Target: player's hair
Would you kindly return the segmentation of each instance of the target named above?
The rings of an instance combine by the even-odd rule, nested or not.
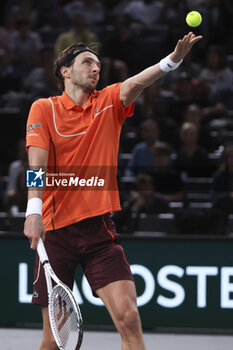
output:
[[[61,91],[64,91],[65,86],[64,85],[64,78],[61,73],[61,68],[62,66],[71,67],[74,62],[76,55],[70,60],[67,61],[69,62],[65,62],[68,56],[77,50],[88,51],[92,52],[96,55],[98,55],[98,50],[99,48],[96,43],[91,44],[88,48],[84,43],[80,42],[81,43],[76,43],[69,46],[64,50],[59,55],[54,62],[54,74],[58,81],[58,86]],[[64,64],[61,63],[64,62],[66,63]]]

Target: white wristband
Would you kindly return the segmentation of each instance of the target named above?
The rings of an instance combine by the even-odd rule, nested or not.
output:
[[[42,216],[42,200],[40,198],[36,197],[37,198],[32,198],[28,200],[26,212],[25,216],[27,217],[28,216],[34,214],[38,214]]]
[[[159,63],[160,69],[165,72],[170,72],[168,71],[174,70],[179,67],[180,64],[182,63],[183,59],[177,63],[173,62],[170,58],[170,55],[168,55],[168,56],[162,59]]]

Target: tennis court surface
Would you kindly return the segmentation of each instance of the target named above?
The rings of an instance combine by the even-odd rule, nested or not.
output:
[[[233,335],[219,335],[173,334],[145,333],[145,341],[147,350],[192,350],[232,350],[233,346]],[[42,330],[22,329],[16,329],[0,328],[0,350],[38,350],[42,334]],[[101,332],[85,331],[83,342],[81,349],[84,350],[121,350],[119,335],[115,332]]]

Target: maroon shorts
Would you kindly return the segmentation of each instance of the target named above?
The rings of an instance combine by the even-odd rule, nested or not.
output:
[[[89,218],[63,228],[46,232],[45,246],[51,265],[59,279],[69,286],[71,290],[73,287],[75,270],[80,263],[94,295],[96,290],[103,287],[112,282],[120,280],[134,280],[123,250],[120,244],[120,235],[116,233],[114,222],[110,218],[106,213],[105,215]],[[48,305],[47,289],[43,267],[39,262],[38,255],[36,255],[34,274],[33,295],[32,302],[44,306]]]

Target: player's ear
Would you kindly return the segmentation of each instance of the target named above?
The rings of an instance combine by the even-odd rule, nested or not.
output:
[[[64,78],[69,78],[70,76],[70,67],[62,66],[60,70],[61,74]]]

